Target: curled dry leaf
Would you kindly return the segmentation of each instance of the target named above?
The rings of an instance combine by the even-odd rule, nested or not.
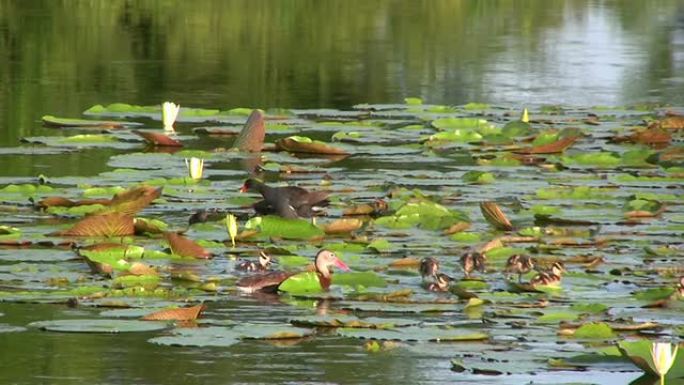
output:
[[[341,219],[338,219],[330,223],[323,225],[323,229],[326,234],[339,234],[348,233],[360,229],[363,225],[363,220],[356,218],[345,218]]]
[[[196,305],[196,306],[181,308],[167,309],[155,312],[144,316],[141,320],[161,321],[168,320],[183,321],[187,321],[196,320],[206,308],[204,305]]]
[[[480,203],[480,208],[483,215],[486,220],[497,229],[502,230],[509,231],[513,229],[513,227],[511,223],[502,211],[498,205],[494,202],[489,201]]]
[[[389,267],[396,268],[418,268],[420,265],[420,260],[416,258],[408,257],[404,257],[406,258],[401,258],[393,261],[389,263]]]
[[[134,215],[149,205],[153,201],[161,196],[162,187],[158,188],[144,185],[145,186],[140,186],[115,194],[111,200],[109,207],[103,212],[114,212],[129,215]]]
[[[67,198],[61,197],[48,197],[41,200],[36,203],[36,206],[42,209],[53,207],[74,207],[79,206],[100,204],[105,206],[110,204],[110,199],[90,199],[80,200],[74,201]]]
[[[232,147],[241,151],[256,152],[262,151],[265,135],[264,112],[259,109],[255,109],[251,113],[242,130],[236,139]]]
[[[137,135],[143,138],[148,143],[154,146],[167,147],[183,147],[182,143],[161,132],[147,131],[133,130],[132,132]]]
[[[141,262],[132,262],[127,272],[131,275],[141,276],[145,275],[149,276],[150,275],[157,276],[158,274],[157,270],[150,266]]]
[[[173,253],[185,257],[204,259],[210,258],[212,254],[197,243],[190,239],[173,232],[166,232],[164,235]]]
[[[467,222],[457,222],[448,228],[444,230],[444,234],[449,235],[461,232],[466,230],[470,228],[471,224]]]
[[[76,236],[93,237],[97,236],[108,237],[114,237],[134,235],[134,225],[132,216],[120,213],[111,213],[109,214],[93,215],[85,218],[78,222],[71,228],[67,230],[54,233],[54,235],[63,236]]]

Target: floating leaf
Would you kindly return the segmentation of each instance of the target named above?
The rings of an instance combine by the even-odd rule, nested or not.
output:
[[[67,118],[61,118],[50,115],[46,115],[41,118],[45,126],[56,127],[85,127],[108,128],[122,128],[141,125],[139,124],[141,123],[120,121],[111,121],[91,120]]]
[[[68,230],[57,232],[56,235],[67,236],[74,236],[93,237],[97,236],[106,237],[117,237],[130,235],[134,235],[134,221],[132,217],[128,215],[119,213],[113,213],[111,214],[93,215],[85,218],[78,222]]]
[[[325,232],[308,221],[303,219],[289,219],[271,215],[260,217],[256,217],[251,219],[246,223],[245,228],[251,230],[257,230],[262,237],[278,237],[290,239],[309,239],[323,236]]]
[[[462,328],[436,327],[423,327],[409,326],[409,327],[394,329],[383,329],[379,330],[375,329],[343,328],[338,329],[338,334],[344,337],[385,340],[408,341],[456,342],[463,341],[476,341],[485,340],[490,337],[485,333]]]
[[[173,253],[185,257],[204,259],[211,258],[212,254],[197,243],[190,239],[173,232],[166,232],[164,235]]]
[[[40,321],[31,323],[27,326],[39,328],[46,331],[84,333],[115,333],[138,332],[146,332],[162,330],[167,326],[163,323],[150,322],[131,320],[105,319],[70,319],[68,320],[62,320]]]
[[[292,137],[283,138],[276,141],[276,148],[281,151],[285,151],[299,153],[323,154],[334,155],[347,155],[348,153],[343,149],[332,146],[320,141],[312,140],[310,138],[295,136],[290,136]]]
[[[620,341],[617,345],[619,350],[622,355],[630,360],[637,366],[644,371],[653,375],[658,376],[651,355],[651,351],[652,341],[648,340],[640,340],[636,341]],[[682,346],[680,346],[680,351],[677,355],[674,363],[670,370],[665,377],[667,379],[671,379],[684,378],[684,355],[681,354],[681,350]]]
[[[170,320],[181,321],[187,321],[196,320],[200,316],[201,312],[205,309],[205,305],[197,305],[192,307],[176,308],[166,309],[154,312],[146,315],[142,318],[143,320],[154,321]]]
[[[148,143],[154,146],[167,147],[181,147],[184,145],[182,143],[175,139],[162,132],[148,131],[133,130],[132,132],[143,138]]]
[[[324,225],[323,228],[326,234],[342,234],[351,232],[359,229],[363,226],[363,222],[361,219],[353,218],[344,218],[342,219],[338,219],[330,223]]]

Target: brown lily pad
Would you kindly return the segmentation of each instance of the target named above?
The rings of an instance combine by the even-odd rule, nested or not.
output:
[[[212,254],[197,243],[190,239],[173,232],[166,232],[164,235],[173,253],[185,257],[189,257],[203,259],[211,258]]]
[[[165,147],[181,147],[184,145],[182,143],[161,132],[133,130],[132,132],[137,135],[143,138],[148,143],[154,146]]]
[[[190,307],[167,309],[155,312],[148,314],[141,318],[142,320],[159,321],[173,320],[178,321],[189,321],[196,320],[206,308],[203,304]]]
[[[360,229],[363,225],[363,220],[356,218],[341,218],[343,219],[338,219],[330,223],[326,224],[322,226],[326,234],[342,234],[351,232]]]
[[[93,237],[97,236],[108,237],[114,237],[134,235],[134,228],[133,217],[122,213],[112,213],[108,214],[95,215],[89,216],[76,223],[73,227],[64,231],[53,233],[54,235],[63,236],[74,236]]]

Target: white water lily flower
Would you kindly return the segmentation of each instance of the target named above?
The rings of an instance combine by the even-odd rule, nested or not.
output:
[[[188,160],[186,157],[185,162],[188,170],[190,178],[196,181],[202,179],[203,173],[204,160],[200,158],[193,157]]]
[[[231,239],[232,245],[234,248],[236,244],[235,242],[235,238],[238,232],[238,226],[236,217],[232,214],[228,214],[226,217],[226,226]]]
[[[656,373],[660,376],[662,385],[664,382],[664,377],[673,365],[675,360],[678,349],[678,345],[675,345],[673,350],[672,343],[658,342],[653,342],[651,348],[651,355]]]
[[[525,123],[529,123],[529,118],[528,109],[526,108],[524,108],[522,115],[520,120]]]
[[[162,105],[162,118],[164,130],[168,132],[175,132],[173,126],[174,123],[178,115],[180,109],[180,105],[177,105],[171,102],[164,102]]]

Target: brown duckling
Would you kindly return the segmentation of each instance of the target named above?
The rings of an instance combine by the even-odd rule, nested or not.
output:
[[[426,257],[421,260],[420,264],[419,271],[423,280],[426,280],[427,278],[434,277],[436,278],[436,276],[439,270],[439,262],[435,258],[431,257]]]
[[[465,278],[470,278],[471,273],[475,270],[484,273],[485,270],[486,258],[485,254],[474,251],[465,253],[460,259],[460,263],[465,275]]]
[[[514,274],[518,274],[518,282],[522,282],[522,275],[527,273],[531,271],[534,267],[534,263],[532,258],[527,255],[515,254],[508,258],[505,269],[506,273]]]
[[[555,262],[552,266],[550,270],[546,272],[541,272],[530,280],[530,284],[534,286],[537,285],[555,285],[560,283],[562,276],[563,272],[565,272],[565,268],[561,262]]]
[[[442,273],[435,274],[435,282],[432,282],[426,285],[426,290],[434,292],[445,292],[449,290],[449,283],[454,279],[447,275]]]
[[[272,259],[269,255],[264,252],[260,250],[259,253],[259,258],[257,262],[253,261],[249,261],[245,260],[236,265],[235,269],[241,271],[253,272],[260,271],[265,271],[270,269],[272,263]]]
[[[677,288],[677,293],[678,291],[679,296],[684,297],[684,276],[683,276],[679,278],[679,284]]]

